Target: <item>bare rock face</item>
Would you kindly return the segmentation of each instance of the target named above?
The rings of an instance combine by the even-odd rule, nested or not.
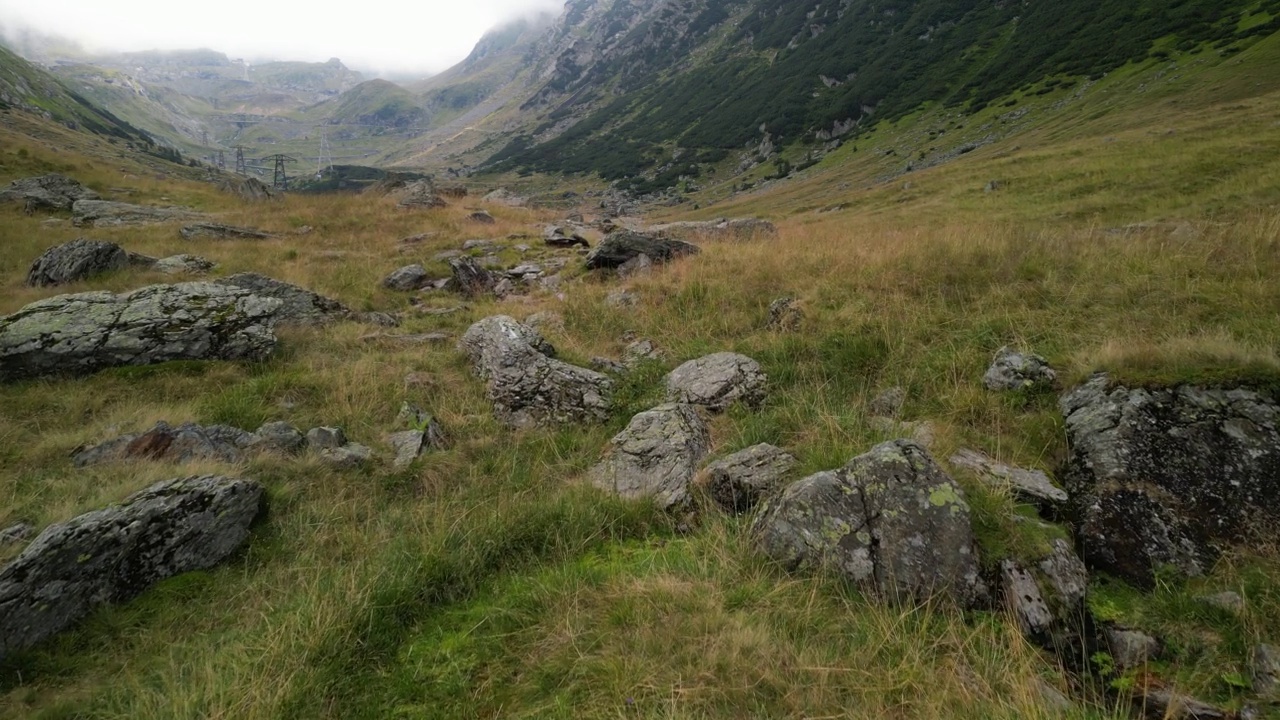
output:
[[[762,443],[737,452],[711,464],[705,469],[706,487],[712,499],[726,512],[740,514],[750,511],[762,500],[774,494],[782,488],[788,476],[798,463],[796,458],[782,449],[766,443]]]
[[[924,448],[911,441],[899,440],[879,444],[838,470],[821,472],[789,485],[779,497],[766,502],[751,527],[756,545],[766,556],[790,570],[806,568],[830,570],[882,598],[919,601],[942,593],[967,606],[983,599],[987,592],[980,578],[969,509],[961,488],[935,463]]]
[[[0,202],[23,201],[27,212],[38,210],[70,210],[76,200],[98,200],[100,196],[77,181],[60,174],[56,173],[16,180],[0,191]]]
[[[1274,510],[1280,499],[1280,406],[1251,390],[1208,389],[1191,386],[1150,390],[1113,386],[1106,375],[1098,375],[1063,397],[1060,404],[1064,415],[1070,451],[1062,476],[1079,517],[1079,531],[1085,563],[1144,587],[1152,586],[1155,566],[1170,565],[1189,575],[1203,575],[1226,545],[1258,539],[1275,540],[1279,526]]]
[[[653,264],[663,264],[677,258],[701,252],[697,246],[678,240],[640,233],[628,230],[620,230],[609,234],[586,256],[586,268],[591,269],[616,269],[640,255],[646,255]]]
[[[348,307],[337,301],[320,295],[299,286],[255,273],[242,273],[217,280],[218,284],[242,289],[260,297],[275,299],[280,302],[273,314],[276,322],[281,325],[318,326],[353,317],[353,313]]]
[[[767,378],[757,361],[737,353],[721,352],[686,362],[675,369],[666,377],[667,401],[699,405],[717,412],[724,411],[735,402],[741,402],[754,409],[764,401]]]
[[[1057,378],[1056,373],[1044,358],[1038,355],[1018,352],[1008,347],[1003,347],[997,353],[992,364],[983,377],[984,386],[990,390],[1000,391],[1021,390],[1047,390],[1053,387]]]
[[[651,498],[661,509],[679,509],[690,503],[689,487],[699,464],[709,451],[710,437],[708,427],[691,405],[669,404],[636,414],[625,429],[611,439],[609,455],[592,470],[590,478],[594,485],[629,500]]]
[[[547,351],[555,352],[537,332],[506,316],[493,316],[473,324],[459,341],[459,349],[468,356],[477,374],[487,382],[489,397],[500,420],[511,427],[530,427],[549,423],[602,422],[608,418],[614,383],[608,376],[550,358]]]
[[[111,227],[141,225],[175,221],[188,221],[203,218],[201,214],[189,208],[177,207],[144,206],[125,203],[99,200],[79,199],[72,206],[73,217],[71,222],[78,226]]]
[[[210,222],[202,222],[185,225],[178,232],[182,238],[189,241],[205,239],[221,240],[225,239],[246,240],[260,240],[273,238],[272,234],[255,229]]]
[[[11,381],[44,376],[86,374],[109,367],[152,364],[174,360],[262,360],[271,353],[277,341],[272,329],[279,301],[221,285],[195,282],[172,285],[153,285],[119,296],[105,291],[57,296],[30,304],[13,315],[0,318],[0,381]]]
[[[27,275],[26,284],[33,287],[52,286],[77,282],[110,271],[122,269],[130,265],[129,254],[115,243],[81,238],[48,249],[34,261]]]
[[[26,649],[71,626],[99,605],[133,599],[156,582],[181,573],[210,568],[226,559],[247,540],[250,526],[263,507],[264,489],[254,481],[217,476],[197,476],[161,482],[131,496],[120,505],[94,511],[47,528],[14,560],[0,571],[0,659],[14,652]]]

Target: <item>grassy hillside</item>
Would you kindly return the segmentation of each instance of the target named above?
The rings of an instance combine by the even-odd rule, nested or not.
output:
[[[1102,368],[1131,380],[1276,383],[1280,326],[1280,87],[1275,41],[1239,54],[1240,64],[1137,70],[1106,93],[1068,104],[1033,131],[983,146],[947,164],[904,172],[902,148],[918,149],[943,111],[883,127],[793,178],[745,190],[708,180],[696,215],[760,214],[780,223],[776,241],[705,242],[703,254],[627,282],[578,276],[557,295],[471,303],[454,315],[423,315],[377,281],[399,265],[420,261],[443,274],[435,253],[481,235],[505,243],[508,262],[520,257],[509,238],[560,218],[550,212],[493,206],[498,225],[481,228],[464,220],[474,199],[434,213],[405,213],[362,196],[288,197],[277,204],[246,206],[203,185],[154,180],[91,139],[72,153],[0,126],[0,180],[58,168],[111,195],[180,202],[286,235],[268,242],[181,242],[172,226],[91,233],[152,256],[191,251],[220,262],[219,275],[251,269],[302,284],[359,308],[406,312],[402,332],[460,332],[480,317],[551,310],[564,319],[548,336],[571,362],[620,353],[627,330],[655,340],[667,358],[628,377],[608,425],[510,432],[493,420],[482,387],[453,346],[399,347],[366,337],[378,329],[355,324],[284,332],[278,356],[263,364],[183,363],[0,386],[0,527],[21,519],[43,525],[119,499],[157,479],[204,470],[243,473],[268,485],[272,510],[244,553],[222,569],[177,577],[0,668],[0,716],[19,718],[891,717],[896,718],[1125,718],[1134,676],[1086,677],[1082,683],[1026,642],[1004,612],[880,606],[830,578],[786,575],[752,552],[743,521],[707,512],[692,530],[645,507],[621,504],[583,486],[582,475],[631,415],[656,403],[664,371],[709,351],[736,350],[758,358],[771,378],[771,397],[759,413],[733,411],[711,423],[716,456],[766,440],[794,451],[806,472],[832,468],[894,434],[868,421],[868,401],[888,385],[907,388],[906,418],[932,422],[938,459],[965,445],[1014,463],[1053,471],[1066,448],[1054,397],[989,394],[979,380],[995,349],[1009,343],[1032,346],[1072,380]],[[1229,555],[1205,579],[1164,581],[1150,597],[1111,584],[1094,587],[1099,612],[1171,639],[1168,659],[1148,669],[1161,681],[1229,707],[1239,707],[1245,647],[1280,640],[1280,555],[1261,546]],[[256,458],[242,466],[113,465],[74,470],[67,456],[78,445],[167,422],[336,424],[379,451],[404,399],[430,409],[456,441],[407,470],[337,471],[312,458]],[[61,291],[131,288],[168,279],[131,270],[62,290],[22,287],[31,258],[84,232],[0,206],[0,313]],[[1061,529],[1040,529],[1010,497],[957,472],[972,505],[985,564],[1029,552]],[[808,316],[800,332],[780,335],[765,328],[770,300],[796,296]],[[1232,588],[1249,600],[1239,616],[1206,609],[1190,597]],[[604,298],[622,283],[640,295],[633,310],[608,308]],[[438,233],[405,252],[397,239],[421,232]],[[426,308],[457,306],[455,297],[431,295]],[[1071,695],[1065,707],[1048,700],[1046,685]]]

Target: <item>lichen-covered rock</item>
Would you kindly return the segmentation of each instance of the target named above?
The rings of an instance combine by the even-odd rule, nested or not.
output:
[[[666,378],[667,398],[669,402],[687,403],[702,406],[717,412],[725,410],[735,402],[741,402],[750,407],[758,407],[765,397],[767,378],[757,361],[737,353],[721,352],[686,362],[675,369]]]
[[[174,221],[195,220],[204,216],[190,208],[176,207],[144,206],[125,203],[91,199],[78,199],[72,204],[73,224],[80,226],[109,227],[140,225]]]
[[[550,348],[535,331],[506,316],[494,316],[473,324],[459,341],[459,349],[467,355],[477,373],[487,384],[489,397],[500,420],[511,427],[529,427],[551,423],[584,422],[602,422],[608,419],[614,382],[606,375],[550,358],[546,353]]]
[[[805,314],[795,298],[787,296],[775,299],[770,303],[768,327],[773,330],[784,332],[792,332],[798,330],[803,323]]]
[[[259,297],[276,299],[280,302],[273,314],[275,322],[281,325],[318,326],[345,319],[350,319],[355,316],[348,307],[337,301],[292,284],[255,273],[241,273],[215,281],[219,284],[243,289]]]
[[[272,234],[255,229],[210,222],[201,222],[186,225],[180,228],[179,235],[184,239],[189,241],[207,239],[261,240],[273,238]]]
[[[245,457],[243,451],[250,446],[253,436],[248,432],[225,425],[202,426],[187,422],[174,428],[162,420],[145,432],[138,434],[126,434],[91,447],[77,449],[72,455],[73,464],[79,468],[106,462],[143,459],[173,462],[185,462],[193,460],[212,460],[235,463]]]
[[[194,282],[171,285],[153,285],[122,295],[100,292],[58,296],[32,303],[11,316],[0,317],[0,380],[9,381],[52,375],[84,374],[115,366],[152,364],[174,360],[263,360],[273,351],[276,341],[272,328],[279,301],[213,283]]]
[[[699,464],[709,451],[710,437],[706,424],[691,405],[669,404],[636,414],[625,429],[612,438],[608,456],[590,472],[593,485],[629,500],[651,498],[661,509],[676,509],[686,507],[690,501],[689,487]]]
[[[707,490],[714,502],[727,512],[741,514],[750,511],[762,500],[780,490],[791,472],[799,462],[789,453],[773,445],[763,443],[739,451],[709,465],[704,471]]]
[[[9,545],[25,541],[35,534],[35,527],[26,522],[19,522],[10,526],[0,530],[0,546]]]
[[[1253,391],[1198,388],[1193,386],[1150,390],[1113,386],[1107,376],[1099,374],[1061,399],[1070,451],[1061,475],[1078,514],[1083,556],[1087,564],[1144,587],[1152,586],[1156,566],[1169,565],[1188,575],[1203,575],[1227,544],[1274,537],[1280,524],[1274,511],[1280,500],[1280,406]]]
[[[401,291],[412,291],[422,288],[429,280],[428,274],[424,266],[420,264],[412,264],[395,270],[384,278],[381,283],[384,288]]]
[[[72,625],[99,605],[130,600],[156,582],[180,573],[210,568],[224,560],[247,540],[251,523],[260,514],[264,499],[263,487],[249,480],[207,475],[160,482],[132,496],[119,505],[94,511],[46,528],[16,559],[0,570],[0,658],[32,646]]]
[[[217,267],[215,263],[202,257],[189,254],[179,254],[156,260],[151,266],[154,270],[167,274],[203,275]]]
[[[60,174],[54,173],[46,175],[19,179],[12,182],[0,192],[0,202],[20,201],[25,203],[25,207],[28,212],[40,209],[57,210],[70,210],[76,200],[97,200],[100,196],[79,182]]]
[[[776,498],[766,501],[752,525],[756,546],[768,557],[788,569],[819,568],[832,571],[881,598],[920,600],[942,594],[966,605],[985,599],[986,589],[980,577],[968,506],[961,488],[935,463],[924,448],[911,441],[899,440],[879,444],[838,470],[821,472],[791,484]]]
[[[287,422],[283,421],[273,421],[264,424],[253,433],[248,446],[256,450],[272,451],[287,454],[296,454],[306,447],[307,441],[305,436],[296,428]]]
[[[1036,354],[1018,352],[1007,346],[998,351],[992,364],[983,377],[984,386],[990,390],[1001,391],[1024,390],[1050,390],[1056,382],[1056,373],[1044,358]]]
[[[586,268],[591,269],[616,269],[640,255],[646,255],[653,264],[663,264],[680,257],[696,254],[700,252],[697,246],[678,240],[626,230],[619,230],[606,236],[586,257]]]
[[[128,253],[114,243],[81,238],[48,249],[34,261],[27,275],[26,284],[35,287],[60,285],[80,281],[107,272],[124,268],[130,265]]]
[[[1048,555],[1027,566],[1010,558],[1001,562],[1001,584],[1006,603],[1017,620],[1024,635],[1048,647],[1079,647],[1079,632],[1083,622],[1084,600],[1087,589],[1088,579],[1085,567],[1066,540],[1054,539]]]

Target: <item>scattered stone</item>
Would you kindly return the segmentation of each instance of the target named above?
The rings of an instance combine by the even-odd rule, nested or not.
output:
[[[462,250],[466,252],[477,250],[483,252],[491,252],[500,250],[499,244],[490,239],[472,239],[464,241],[462,245]]]
[[[366,446],[356,443],[348,443],[339,447],[322,448],[319,452],[320,458],[332,466],[339,469],[352,469],[357,468],[369,462],[372,458],[372,450]]]
[[[347,444],[348,440],[342,428],[323,426],[310,429],[306,434],[306,442],[310,448],[319,450],[337,448]]]
[[[1201,596],[1197,599],[1210,606],[1235,614],[1239,614],[1243,612],[1245,608],[1245,601],[1241,595],[1233,591],[1228,590],[1217,593]]]
[[[1106,627],[1103,631],[1111,655],[1117,669],[1122,671],[1140,667],[1157,658],[1161,648],[1159,641],[1143,632],[1114,627]]]
[[[465,253],[461,250],[452,249],[439,252],[432,256],[433,261],[447,261],[454,258],[460,257]]]
[[[467,216],[468,220],[482,224],[491,225],[496,223],[496,219],[486,211],[481,210],[474,212]]]
[[[1169,565],[1188,575],[1202,575],[1228,544],[1275,537],[1277,523],[1274,508],[1280,505],[1280,449],[1280,406],[1255,392],[1243,389],[1209,389],[1193,386],[1164,389],[1132,389],[1112,384],[1107,375],[1099,374],[1061,399],[1069,446],[1068,460],[1060,474],[1080,515],[1078,529],[1086,563],[1141,587],[1152,587],[1155,566]]]
[[[26,212],[30,214],[36,210],[70,210],[76,200],[98,200],[100,196],[79,182],[60,174],[54,173],[46,175],[16,180],[0,191],[0,202],[20,201],[24,203]]]
[[[1254,691],[1259,695],[1268,699],[1280,699],[1280,648],[1267,644],[1258,644],[1253,647],[1250,654],[1249,663],[1250,674]]]
[[[511,427],[529,427],[553,423],[582,422],[603,422],[608,419],[614,383],[605,375],[553,359],[554,349],[536,331],[505,316],[494,316],[473,324],[459,341],[459,349],[467,355],[478,375],[487,382],[489,397],[500,420]]]
[[[130,266],[128,254],[119,245],[109,242],[80,238],[48,249],[31,265],[26,280],[26,285],[37,287],[61,285],[81,281],[100,274]]]
[[[1068,496],[1066,492],[1054,486],[1046,473],[1038,470],[1028,470],[1007,465],[996,460],[979,451],[968,449],[960,449],[949,459],[952,465],[970,470],[994,487],[1009,487],[1020,501],[1030,503],[1042,508],[1055,509],[1067,502]]]
[[[203,275],[216,268],[216,264],[202,257],[189,254],[178,254],[157,260],[152,264],[152,268],[159,272],[167,274],[178,274]]]
[[[466,306],[449,306],[451,307],[422,309],[420,314],[431,316],[444,316],[454,314],[460,312],[464,312],[469,308]]]
[[[473,298],[488,294],[493,294],[498,282],[498,277],[490,271],[479,266],[474,259],[465,256],[448,260],[453,273],[453,287],[465,297]]]
[[[791,332],[798,330],[804,321],[804,313],[797,300],[791,297],[780,297],[770,303],[768,327],[776,331]]]
[[[159,581],[185,572],[210,568],[226,559],[248,539],[250,525],[260,513],[265,499],[262,486],[249,480],[209,475],[162,481],[128,498],[122,504],[94,511],[46,528],[19,556],[0,571],[0,658],[30,647],[73,625],[101,604],[128,601]]]
[[[506,270],[506,275],[510,278],[518,280],[531,280],[540,277],[543,273],[542,267],[536,264],[530,263],[525,263]]]
[[[907,393],[905,389],[899,386],[893,386],[879,393],[869,404],[869,411],[874,416],[893,418],[898,417],[907,398]]]
[[[302,451],[307,441],[305,436],[295,427],[284,421],[267,422],[255,431],[249,443],[250,447],[260,450],[273,451],[286,454],[296,454]]]
[[[347,317],[357,322],[385,327],[398,327],[400,323],[396,316],[388,313],[376,311],[370,311],[366,312],[353,312]],[[408,338],[413,336],[399,336]]]
[[[244,451],[251,443],[252,435],[240,429],[223,425],[201,426],[191,422],[174,427],[161,420],[150,429],[140,434],[126,434],[94,446],[77,448],[72,454],[72,462],[77,467],[84,467],[100,463],[137,459],[173,462],[186,462],[194,460],[210,460],[226,462],[237,462],[243,459]]]
[[[381,283],[384,288],[401,291],[413,291],[423,287],[429,279],[426,269],[420,264],[412,264],[395,270],[384,278]]]
[[[562,331],[564,328],[564,319],[561,314],[553,311],[543,311],[529,315],[522,323],[529,328],[540,331],[544,328],[551,330],[557,330]]]
[[[28,540],[35,532],[34,526],[29,523],[24,522],[20,522],[0,530],[0,546],[10,545]]]
[[[199,219],[203,216],[190,208],[146,206],[100,200],[80,199],[75,201],[72,207],[73,216],[72,223],[78,226],[113,227],[149,224],[173,221],[187,221]]]
[[[271,354],[277,341],[271,326],[280,301],[211,283],[192,282],[173,285],[152,285],[120,296],[103,291],[59,296],[32,303],[12,315],[0,318],[0,380],[9,381],[59,374],[76,375],[122,365],[145,365],[176,360],[262,360]]]
[[[425,232],[405,237],[398,241],[398,244],[404,246],[411,246],[420,244],[437,236],[437,232],[431,231],[433,232]]]
[[[1042,356],[1020,353],[1006,346],[998,351],[992,364],[983,377],[984,386],[989,390],[1000,391],[1026,390],[1031,391],[1052,389],[1056,381],[1056,373]]]
[[[984,187],[984,193],[992,193],[997,191],[1001,189],[1003,185],[1002,181],[998,180],[990,180]]]
[[[1037,567],[1043,579],[1043,590],[1057,616],[1061,619],[1069,617],[1081,609],[1088,589],[1088,575],[1086,567],[1067,540],[1057,538],[1051,541],[1051,551],[1049,555],[1038,562]]]
[[[741,402],[752,408],[758,407],[764,400],[767,378],[757,361],[743,355],[727,352],[721,352],[686,362],[675,369],[666,377],[666,393],[669,401],[700,405],[716,412],[724,411],[735,402]]]
[[[682,241],[643,234],[627,230],[618,230],[608,235],[587,255],[586,264],[587,269],[616,269],[640,255],[646,255],[652,263],[663,264],[677,258],[698,253],[699,249],[695,246]]]
[[[690,502],[689,485],[700,463],[709,451],[710,437],[706,424],[691,405],[667,404],[636,414],[625,429],[612,438],[606,458],[590,472],[591,481],[595,486],[629,500],[651,498],[663,510],[685,508]]]
[[[786,479],[798,463],[796,458],[782,449],[769,444],[759,444],[740,451],[713,463],[705,469],[706,486],[712,499],[725,511],[734,514],[742,514],[754,509],[759,502],[780,490]]]
[[[212,239],[260,240],[274,238],[272,234],[255,229],[210,222],[203,222],[186,225],[180,228],[179,233],[182,238],[189,241]]]
[[[821,472],[789,485],[778,498],[766,501],[751,527],[757,547],[768,557],[790,570],[825,567],[884,599],[923,600],[943,593],[964,605],[975,604],[987,594],[980,577],[968,507],[962,490],[932,459],[924,448],[911,441],[900,440],[879,444],[838,470]]]
[[[663,360],[663,354],[650,339],[640,339],[629,343],[624,349],[622,363],[627,369],[632,369],[646,362],[655,362]]]
[[[221,285],[240,288],[260,297],[277,299],[280,303],[273,314],[276,322],[282,325],[317,326],[352,317],[352,311],[342,303],[289,283],[255,273],[240,273],[215,281]]]
[[[586,248],[590,247],[589,241],[584,237],[577,233],[573,233],[567,232],[562,226],[548,226],[544,231],[544,243],[549,246],[565,248],[579,246]]]
[[[638,294],[631,290],[622,288],[609,292],[605,300],[607,306],[613,308],[622,308],[633,307],[639,304],[639,298]]]

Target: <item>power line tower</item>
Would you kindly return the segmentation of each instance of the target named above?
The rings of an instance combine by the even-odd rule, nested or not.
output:
[[[283,190],[288,190],[288,179],[285,168],[285,163],[297,162],[297,159],[287,155],[281,154],[276,154],[263,159],[274,161],[273,184],[274,189]]]
[[[219,170],[225,170],[226,163],[225,162],[225,154],[223,150],[217,150],[215,157],[215,163]]]
[[[325,169],[331,168],[333,163],[332,150],[327,138],[327,134],[321,129],[321,144],[317,159],[317,164],[316,177],[321,178]]]
[[[202,145],[208,146],[208,133],[207,129],[202,129]]]
[[[235,173],[241,175],[247,175],[247,168],[244,154],[245,146],[238,145],[233,148],[236,150],[235,163]]]

